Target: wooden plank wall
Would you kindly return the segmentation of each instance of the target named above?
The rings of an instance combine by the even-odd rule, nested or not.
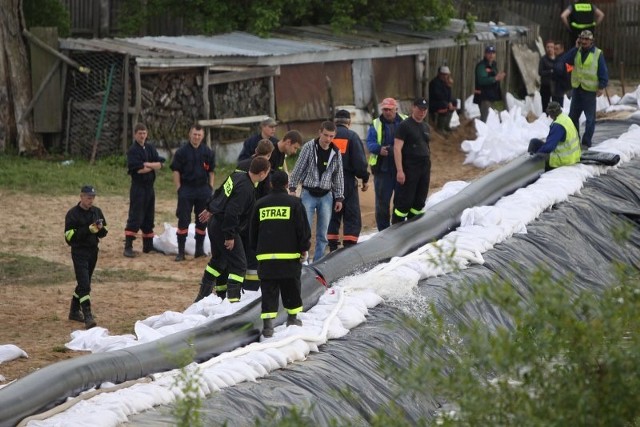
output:
[[[596,30],[596,45],[604,51],[611,78],[619,78],[623,71],[621,63],[624,62],[624,76],[630,78],[640,79],[640,43],[636,43],[640,38],[640,1],[606,0],[593,2],[605,13],[604,21]],[[516,25],[520,24],[519,19],[525,21],[534,21],[540,25],[540,35],[543,40],[549,39],[562,40],[569,49],[575,42],[561,22],[560,15],[570,2],[554,0],[538,0],[534,1],[524,0],[476,0],[471,11],[478,16],[478,21],[500,21]]]

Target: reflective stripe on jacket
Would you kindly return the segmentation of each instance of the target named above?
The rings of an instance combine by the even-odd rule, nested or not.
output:
[[[375,129],[377,140],[378,145],[382,145],[382,122],[379,117],[373,120],[372,125]],[[374,166],[377,164],[378,154],[370,154],[369,161],[369,165]],[[402,114],[398,114],[402,120],[406,119],[407,115]]]
[[[572,87],[577,88],[581,86],[585,91],[596,92],[598,89],[598,65],[600,56],[602,52],[600,49],[596,48],[593,52],[589,52],[583,64],[582,53],[579,49],[575,55],[574,66],[571,77]]]
[[[556,118],[555,122],[563,127],[566,133],[565,139],[559,142],[554,151],[550,153],[549,162],[549,166],[553,168],[571,165],[578,163],[580,160],[581,155],[580,144],[577,131],[571,119],[565,114],[561,114]]]

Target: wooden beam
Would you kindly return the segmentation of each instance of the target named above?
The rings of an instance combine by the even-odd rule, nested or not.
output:
[[[270,117],[266,115],[261,115],[259,116],[255,116],[239,117],[231,118],[217,119],[199,120],[198,123],[200,126],[207,127],[216,127],[228,125],[233,125],[249,123],[257,123]]]
[[[202,91],[203,103],[203,116],[207,121],[210,116],[209,89],[209,72],[208,67],[204,67],[203,70]],[[206,136],[206,145],[211,148],[212,144],[211,139],[211,133],[207,131]]]
[[[141,91],[142,89],[141,84],[140,67],[136,64],[134,67],[135,94],[135,116],[134,121],[138,122],[141,112]]]
[[[42,94],[49,83],[53,76],[57,71],[62,61],[58,58],[54,64],[50,69],[48,73],[42,81],[38,89],[32,98],[30,102],[16,123],[21,124],[31,112],[35,104],[38,100]]]
[[[75,68],[79,71],[83,73],[89,73],[90,69],[86,67],[81,66],[80,64],[59,52],[51,47],[34,35],[27,30],[23,30],[23,35],[39,47],[50,53],[65,62],[69,65]]]
[[[248,70],[245,71],[220,73],[210,74],[209,79],[209,84],[212,85],[227,83],[260,78],[269,77],[280,75],[280,66],[271,66],[269,67],[261,67]]]
[[[122,149],[123,153],[126,154],[128,149],[129,141],[129,113],[128,113],[130,98],[130,82],[129,69],[130,55],[126,54],[123,60],[123,75],[124,79],[123,90],[123,105],[122,109],[123,121]]]

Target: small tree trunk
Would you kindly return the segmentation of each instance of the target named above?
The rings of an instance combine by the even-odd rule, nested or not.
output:
[[[0,48],[0,152],[3,153],[6,151],[7,142],[10,138],[10,130],[12,127],[12,117],[9,103],[8,80],[8,76],[6,70],[6,60],[4,50]],[[3,37],[3,32],[0,27],[0,46],[4,46]]]
[[[5,76],[0,75],[0,82],[7,81],[8,101],[13,107],[13,117],[17,133],[17,145],[20,153],[36,155],[43,154],[45,150],[33,129],[33,122],[31,117],[26,118],[22,123],[17,123],[17,118],[21,117],[29,104],[31,97],[31,81],[27,50],[22,34],[21,16],[22,12],[20,0],[0,0],[0,10],[4,11],[0,15],[1,47],[6,60],[4,70]],[[12,125],[3,123],[2,127]]]

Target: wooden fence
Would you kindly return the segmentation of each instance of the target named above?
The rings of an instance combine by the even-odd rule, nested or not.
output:
[[[611,77],[619,78],[622,73],[629,78],[640,79],[640,5],[640,1],[620,0],[604,0],[595,3],[605,14],[605,18],[601,26],[597,27],[596,43],[605,53]],[[570,48],[575,41],[569,40],[569,34],[562,24],[559,17],[562,11],[571,1],[565,0],[474,0],[468,9],[460,8],[459,15],[463,17],[466,12],[474,13],[481,22],[493,21],[497,22],[501,21],[511,25],[530,25],[534,23],[539,26],[542,39],[562,40]],[[118,23],[120,10],[126,0],[61,0],[70,12],[71,18],[72,35],[84,37],[113,37],[118,35]],[[165,35],[174,36],[183,35],[185,30],[184,20],[179,17],[158,16],[141,27],[139,36],[150,35]]]
[[[596,45],[603,50],[611,77],[619,78],[623,72],[625,77],[640,79],[640,19],[640,1],[608,0],[593,2],[604,12],[605,17],[602,23],[596,30]],[[563,25],[560,19],[560,15],[570,2],[554,0],[504,0],[500,1],[492,0],[475,0],[471,9],[466,11],[476,14],[479,21],[500,21],[513,25],[526,24],[532,21],[540,25],[540,35],[543,40],[550,39],[563,41],[567,47],[572,47],[576,41],[571,39],[568,31]]]

